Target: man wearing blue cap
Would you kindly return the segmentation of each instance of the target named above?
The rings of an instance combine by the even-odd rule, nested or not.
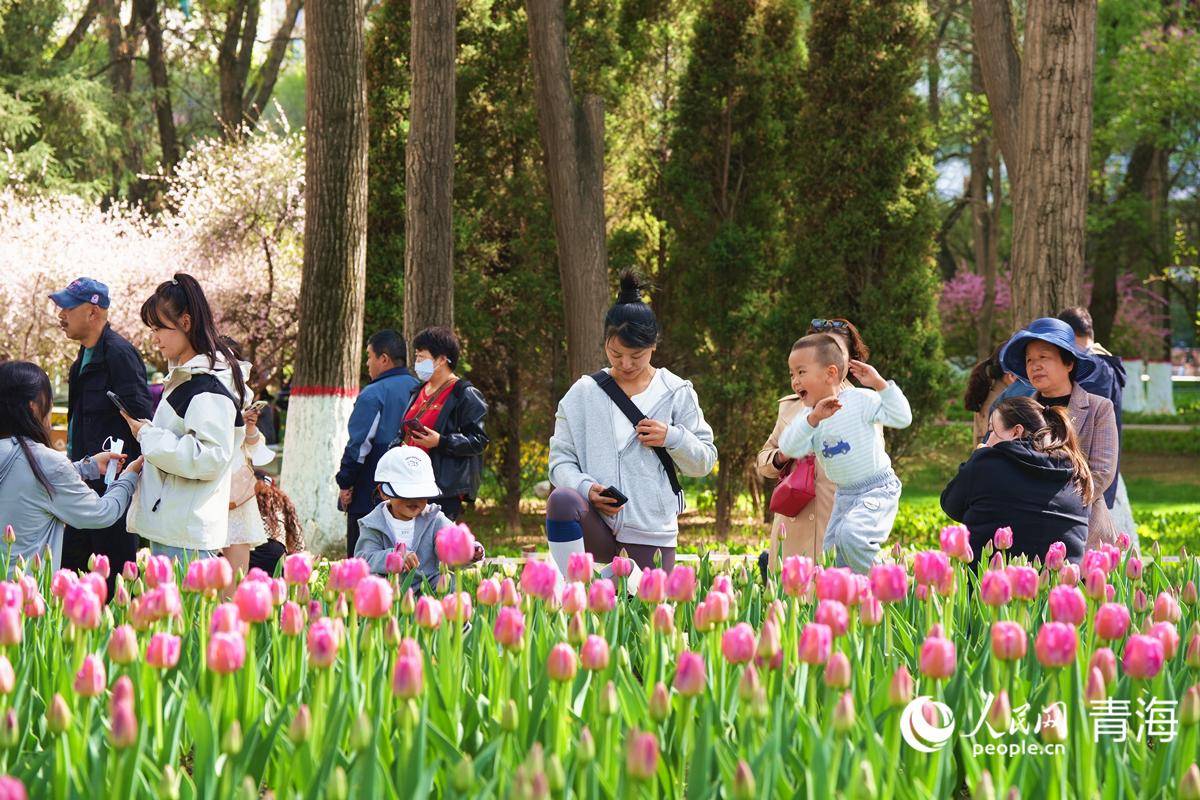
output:
[[[107,285],[82,276],[49,298],[58,306],[60,326],[68,338],[80,344],[78,355],[69,372],[67,445],[69,458],[76,459],[105,450],[108,438],[123,440],[127,463],[140,456],[140,446],[106,392],[116,393],[134,418],[149,418],[152,412],[144,362],[134,346],[111,328],[108,322],[109,295]],[[86,570],[92,553],[107,555],[110,561],[109,598],[113,593],[116,575],[120,573],[125,562],[135,560],[138,543],[137,536],[127,532],[124,517],[108,529],[80,530],[68,526],[64,533],[62,568]],[[103,494],[106,488],[103,480],[88,483],[98,493]]]

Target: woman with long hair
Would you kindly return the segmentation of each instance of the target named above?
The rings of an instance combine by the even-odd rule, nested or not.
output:
[[[1015,397],[1001,401],[991,415],[991,430],[985,445],[974,451],[943,491],[940,504],[947,515],[968,527],[975,560],[1000,527],[1012,528],[1013,545],[1009,552],[1043,559],[1053,542],[1063,542],[1070,560],[1081,560],[1088,536],[1088,507],[1099,495],[1094,486],[1092,474],[1078,440],[1067,409],[1060,406],[1045,407],[1030,397]]]
[[[50,445],[50,421],[52,394],[50,382],[45,372],[35,364],[23,361],[0,362],[0,520],[12,527],[16,535],[8,568],[10,575],[18,556],[30,561],[36,554],[49,559],[54,570],[60,567],[65,525],[87,530],[107,528],[119,520],[128,509],[142,466],[141,457],[131,462],[101,497],[83,481],[103,478],[111,459],[123,461],[125,457],[102,452],[74,463]]]
[[[241,410],[245,407],[248,390],[236,356],[217,331],[212,310],[198,281],[186,273],[176,273],[172,280],[162,282],[141,307],[141,320],[151,329],[155,343],[169,365],[162,399],[152,421],[126,418],[146,460],[145,469],[128,518],[129,528],[149,541],[153,552],[184,560],[215,555],[227,544],[231,477],[242,456],[246,430]]]
[[[982,443],[987,434],[991,408],[997,401],[1002,393],[1015,379],[1010,373],[1005,372],[1000,362],[1000,356],[1005,343],[1001,343],[988,357],[977,362],[969,373],[963,399],[964,409],[973,412],[973,440],[975,444]]]

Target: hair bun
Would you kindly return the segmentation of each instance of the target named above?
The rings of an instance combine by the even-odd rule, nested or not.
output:
[[[643,286],[642,282],[639,277],[633,270],[627,269],[622,272],[620,278],[619,291],[616,304],[620,305],[624,304],[639,303],[643,302],[642,298]]]

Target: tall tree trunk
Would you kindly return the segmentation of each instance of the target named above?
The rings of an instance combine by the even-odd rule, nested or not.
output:
[[[521,461],[522,391],[519,364],[515,352],[509,351],[506,370],[508,388],[504,460],[505,512],[507,527],[510,533],[519,533],[521,529]]]
[[[243,116],[249,125],[256,123],[265,109],[270,99],[300,11],[303,5],[303,0],[288,0],[280,25],[273,38],[265,60],[244,98]]]
[[[977,358],[982,361],[988,358],[997,343],[991,340],[995,308],[996,286],[996,263],[992,259],[993,250],[991,240],[996,233],[991,226],[992,215],[988,197],[988,175],[991,164],[989,124],[979,121],[970,152],[970,197],[973,235],[973,250],[976,272],[984,278],[984,291],[977,331]],[[977,58],[972,58],[972,94],[982,94],[982,79]]]
[[[159,133],[163,164],[170,171],[178,162],[180,156],[172,107],[162,32],[157,0],[135,0],[135,9],[145,28],[148,51],[147,55],[151,82],[154,90],[153,102]]]
[[[244,76],[238,75],[238,46],[248,3],[255,0],[235,0],[228,9],[223,33],[218,46],[217,61],[218,72],[219,116],[223,133],[230,134],[240,126],[242,107],[243,84]]]
[[[134,32],[141,29],[136,25],[137,13],[133,13],[129,32],[121,24],[121,10],[122,0],[104,0],[102,13],[108,41],[109,59],[113,64],[108,72],[118,123],[122,132],[123,145],[121,149],[121,155],[114,158],[112,165],[113,180],[112,195],[116,198],[120,193],[126,175],[139,175],[143,170],[142,153],[138,137],[134,128],[133,115],[129,100],[133,82],[133,55],[138,48],[139,40]],[[136,201],[140,199],[140,193],[131,193],[130,199]]]
[[[594,371],[604,363],[602,335],[604,315],[610,303],[605,233],[603,174],[604,146],[604,112],[601,98],[587,94],[579,104],[572,91],[563,0],[526,0],[539,131],[544,151],[555,228],[567,334],[567,361],[571,378]]]
[[[296,363],[290,403],[282,482],[295,504],[307,537],[317,553],[342,539],[345,518],[336,512],[337,487],[333,479],[347,437],[346,426],[357,393],[365,290],[367,187],[367,129],[364,50],[364,5],[356,0],[314,0],[308,5],[307,24],[305,233]]]
[[[1009,0],[976,0],[973,6],[974,40],[992,113],[996,136],[1008,168],[1013,191],[1013,238],[1011,262],[1014,313],[1020,324],[1082,300],[1085,243],[1089,148],[1091,139],[1096,15],[1096,0],[1032,0],[1027,4],[1022,59],[1015,44]]]
[[[455,4],[453,0],[413,0],[411,47],[412,95],[409,133],[406,150],[406,217],[404,315],[405,336],[409,341],[423,328],[433,325],[453,326],[454,313],[452,199],[453,185],[455,105]]]

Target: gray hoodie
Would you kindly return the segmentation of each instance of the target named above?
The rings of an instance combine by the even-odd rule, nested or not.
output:
[[[28,560],[50,548],[53,569],[58,570],[61,560],[64,526],[68,524],[77,529],[103,529],[112,525],[125,514],[138,479],[138,474],[125,473],[109,487],[103,496],[97,495],[83,480],[95,480],[101,477],[94,462],[84,460],[73,465],[64,454],[34,442],[27,442],[30,451],[53,490],[50,494],[37,479],[26,457],[13,437],[0,439],[0,524],[12,525],[17,537],[12,549],[12,564],[18,555]]]
[[[589,375],[578,379],[558,404],[554,433],[549,444],[549,478],[555,486],[575,489],[586,499],[591,485],[614,486],[630,499],[614,517],[601,516],[613,528],[619,543],[676,547],[681,499],[674,494],[665,470],[652,449],[641,445],[633,433],[620,448],[615,447],[611,400]],[[702,477],[710,473],[718,458],[711,427],[706,423],[692,384],[659,366],[659,370],[668,392],[646,415],[669,425],[665,448],[682,476]]]
[[[354,556],[367,561],[373,573],[385,575],[387,554],[394,550],[396,544],[386,517],[390,514],[386,502],[382,502],[360,520],[360,535],[355,548]],[[439,572],[439,562],[435,548],[436,532],[455,524],[442,514],[437,504],[429,503],[423,512],[415,518],[412,545],[409,550],[416,553],[419,563],[417,570],[421,576],[431,582],[436,582]]]

